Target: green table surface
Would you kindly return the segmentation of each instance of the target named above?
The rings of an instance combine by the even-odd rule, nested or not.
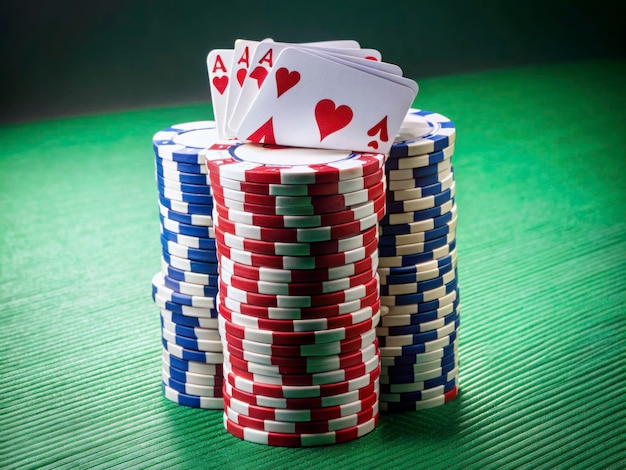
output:
[[[64,467],[73,468],[456,468],[624,468],[626,464],[626,364],[625,327],[626,211],[624,61],[596,61],[483,72],[423,80],[415,106],[448,115],[458,127],[454,160],[458,210],[458,257],[462,304],[460,395],[445,406],[425,411],[383,415],[375,432],[346,444],[306,449],[276,448],[244,442],[223,431],[221,412],[188,408],[166,401],[160,392],[160,314],[151,299],[151,278],[160,268],[159,226],[151,135],[172,124],[212,118],[209,104],[73,118],[0,127],[0,466],[4,468]]]

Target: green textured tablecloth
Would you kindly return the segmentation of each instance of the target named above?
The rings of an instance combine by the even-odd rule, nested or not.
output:
[[[223,430],[221,412],[178,407],[161,395],[159,313],[151,299],[151,278],[160,268],[159,226],[151,135],[174,123],[212,118],[209,105],[203,105],[92,116],[0,128],[0,378],[0,466],[4,468],[54,467],[111,468],[153,467],[176,468],[611,468],[626,467],[625,326],[626,211],[624,62],[591,62],[504,70],[423,80],[415,106],[448,115],[458,127],[454,160],[459,220],[457,235],[462,306],[460,396],[436,410],[383,415],[376,432],[342,445],[308,449],[275,448],[240,441]]]

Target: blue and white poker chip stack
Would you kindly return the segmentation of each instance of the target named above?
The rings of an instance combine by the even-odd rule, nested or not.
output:
[[[452,400],[458,392],[458,371],[459,289],[457,280],[455,183],[451,158],[454,152],[455,128],[452,122],[442,115],[420,110],[410,109],[390,153],[385,169],[387,184],[386,214],[379,226],[379,274],[382,305],[388,308],[377,329],[381,357],[380,396],[380,409],[387,411],[406,411],[434,407]]]
[[[156,133],[153,139],[161,225],[162,269],[152,280],[152,297],[161,311],[162,351],[162,386],[165,397],[177,403],[197,408],[222,409],[223,357],[217,319],[216,300],[218,285],[216,247],[212,217],[213,203],[207,168],[199,152],[218,140],[214,121],[203,121],[176,125]]]

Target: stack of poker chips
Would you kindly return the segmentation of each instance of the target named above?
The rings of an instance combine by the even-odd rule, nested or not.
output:
[[[219,325],[224,351],[224,425],[227,431],[242,439],[268,445],[287,446],[325,445],[354,439],[373,431],[378,421],[379,353],[375,329],[380,317],[379,286],[377,275],[378,222],[383,217],[385,201],[384,155],[231,143],[227,145],[217,145],[206,151],[215,208],[213,213],[220,278],[218,299]]]
[[[457,215],[454,197],[455,187],[451,157],[454,151],[455,131],[454,124],[442,115],[411,109],[408,114],[392,148],[385,169],[387,181],[386,204],[386,215],[381,221],[379,231],[379,268],[381,304],[389,309],[377,328],[381,357],[380,396],[380,409],[387,411],[416,410],[440,405],[454,399],[458,390],[458,369],[459,289],[457,283],[456,231]]]
[[[214,122],[204,121],[177,125],[159,132],[152,138],[156,159],[156,178],[159,194],[162,253],[162,271],[156,274],[152,281],[153,299],[161,311],[162,351],[162,386],[165,397],[179,404],[201,408],[222,409],[223,357],[217,317],[216,300],[218,289],[218,272],[212,215],[213,203],[204,157],[199,152],[217,139]]]

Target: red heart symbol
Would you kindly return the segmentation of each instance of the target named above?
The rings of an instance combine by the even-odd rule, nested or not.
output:
[[[299,71],[294,71],[290,72],[287,68],[282,67],[276,71],[277,97],[279,97],[284,93],[294,86],[299,82],[301,77]]]
[[[236,77],[238,82],[240,86],[242,86],[247,73],[246,69],[242,69],[244,68],[237,70]]]
[[[371,147],[376,150],[377,148],[378,150],[378,142],[376,141],[370,141],[368,144],[369,147]]]
[[[268,74],[268,71],[264,68],[260,66],[257,66],[249,75],[250,78],[257,80],[258,86],[259,89],[261,86]]]
[[[221,77],[214,77],[212,81],[212,82],[214,86],[220,94],[223,94],[228,84],[229,80],[227,75],[225,75]]]
[[[320,142],[329,135],[347,126],[352,119],[353,115],[352,109],[346,105],[341,105],[336,107],[334,102],[329,99],[324,99],[319,101],[315,107],[315,117],[320,133]]]

